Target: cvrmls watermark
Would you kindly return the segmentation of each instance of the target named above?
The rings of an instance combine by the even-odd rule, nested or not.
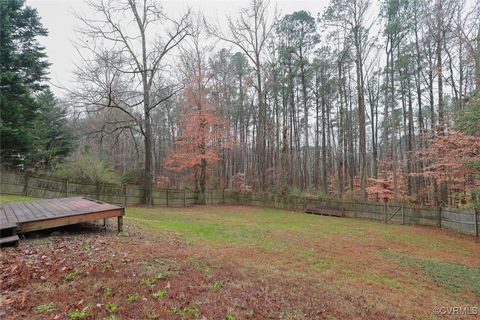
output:
[[[434,307],[433,309],[433,313],[437,315],[446,315],[450,316],[457,315],[465,316],[476,315],[480,315],[480,308],[477,306],[448,306],[446,307]]]

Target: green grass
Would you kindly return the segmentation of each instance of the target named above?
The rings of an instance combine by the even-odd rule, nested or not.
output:
[[[15,202],[21,202],[30,201],[38,199],[39,198],[21,196],[15,195],[10,195],[0,194],[0,203]]]
[[[474,293],[474,295],[480,298],[480,267],[473,268],[458,264],[454,264],[440,261],[430,260],[418,260],[417,262],[423,269],[434,281],[439,286],[447,288],[450,292],[457,293],[464,291],[470,291]]]
[[[65,275],[64,278],[67,281],[73,281],[79,274],[80,273],[79,270],[76,269],[72,271]]]
[[[293,233],[299,238],[306,236],[311,232],[315,232],[319,238],[327,234],[346,233],[357,237],[362,235],[363,230],[356,230],[349,226],[344,225],[345,219],[330,217],[329,218],[266,208],[255,208],[253,213],[247,210],[243,213],[236,211],[229,211],[221,207],[211,207],[207,210],[200,209],[200,213],[189,208],[181,209],[159,208],[155,209],[137,208],[126,208],[126,218],[129,223],[138,224],[173,233],[190,242],[202,240],[220,244],[228,243],[234,245],[260,245],[265,248],[276,248],[283,245],[292,239],[281,239],[284,232]],[[355,221],[357,225],[365,227],[372,226],[376,224],[368,221]]]
[[[83,319],[87,317],[87,312],[82,310],[81,310],[76,309],[69,312],[68,313],[68,319],[72,320],[79,319]]]
[[[480,298],[480,267],[469,267],[464,265],[442,261],[438,259],[423,259],[410,257],[401,255],[388,249],[384,254],[387,257],[395,261],[400,265],[408,266],[420,269],[428,276],[430,277],[437,286],[442,287],[453,293],[460,293],[464,291],[470,291],[476,296]]]
[[[117,312],[119,308],[118,304],[114,303],[108,303],[105,305],[105,309],[110,313],[114,313]]]
[[[47,304],[43,304],[38,306],[34,308],[34,312],[37,313],[45,313],[52,312],[56,310],[55,307],[54,303],[49,303]]]
[[[165,297],[167,295],[167,291],[165,290],[159,290],[153,294],[154,297],[158,299]]]
[[[112,292],[111,288],[106,287],[106,288],[103,289],[103,295],[106,297],[110,296],[111,294],[112,296]]]
[[[261,280],[267,281],[268,277],[282,277],[305,279],[333,295],[344,294],[354,297],[363,297],[366,292],[376,292],[377,301],[372,303],[384,303],[386,310],[390,302],[396,301],[407,293],[411,296],[408,308],[416,307],[415,301],[427,295],[447,300],[453,298],[455,302],[468,301],[466,296],[480,297],[480,266],[477,258],[480,254],[478,243],[470,238],[436,229],[386,224],[377,221],[320,216],[268,208],[229,206],[198,206],[186,208],[150,208],[130,207],[126,209],[125,221],[127,228],[139,228],[148,235],[163,237],[173,237],[193,248],[184,261],[210,279],[209,290],[221,292],[229,285],[217,279],[218,261],[215,252],[223,252],[221,256],[241,272],[253,269],[263,276]],[[158,263],[149,262],[140,266],[149,273],[139,280],[142,289],[150,290],[149,294],[160,300],[167,292],[152,290],[159,280],[174,278],[177,273],[166,268],[164,261],[159,259]],[[168,311],[183,317],[193,317],[199,312],[196,304],[175,308]],[[1,201],[25,201],[33,198],[1,195]],[[81,280],[79,269],[65,275],[65,281]],[[130,303],[139,300],[140,295],[131,292],[127,299]],[[91,248],[84,245],[83,250],[89,252]],[[110,290],[105,290],[105,296],[110,296]],[[107,264],[104,269],[112,268]]]
[[[133,294],[128,294],[127,296],[127,300],[131,302],[133,302],[138,301],[140,297],[139,296],[139,295],[135,293]]]
[[[137,224],[149,227],[153,230],[159,230],[171,233],[189,243],[196,243],[203,241],[213,245],[255,246],[272,251],[277,250],[294,250],[298,255],[302,255],[309,259],[316,267],[322,268],[335,261],[324,261],[323,257],[315,257],[310,248],[305,246],[306,241],[332,240],[338,237],[356,242],[360,245],[370,245],[372,241],[381,241],[392,245],[409,246],[419,246],[423,249],[433,252],[448,250],[464,256],[472,256],[471,248],[463,248],[459,240],[445,241],[445,237],[440,235],[434,237],[429,233],[424,234],[408,226],[394,225],[389,225],[376,221],[319,216],[268,208],[245,208],[217,207],[197,208],[126,208],[126,220],[128,224]],[[334,241],[333,246],[338,245]]]
[[[387,286],[387,287],[391,287],[393,289],[402,289],[402,287],[401,283],[397,279],[390,277],[384,276],[380,274],[373,272],[366,272],[361,278],[367,282],[368,283]]]
[[[416,278],[416,275],[427,275],[439,288],[461,295],[460,291],[469,291],[477,295],[480,287],[480,269],[452,263],[452,259],[463,260],[471,260],[478,252],[472,242],[440,233],[433,233],[427,229],[425,233],[409,226],[385,224],[377,221],[320,216],[267,208],[223,207],[196,207],[192,208],[126,208],[126,223],[133,225],[138,224],[146,227],[156,233],[167,232],[185,242],[205,247],[222,248],[226,247],[249,248],[273,254],[276,258],[263,264],[254,259],[244,258],[242,267],[249,268],[253,267],[265,273],[274,272],[283,272],[291,276],[304,276],[308,274],[321,274],[334,277],[339,281],[354,281],[358,287],[373,286],[380,288],[388,288],[397,292],[422,291],[420,284],[425,278]],[[395,274],[388,268],[388,264],[396,263],[405,265],[406,261],[414,274],[408,281],[402,274]],[[198,270],[208,274],[212,272],[209,267],[196,257],[188,257],[187,262]],[[398,248],[404,257],[393,259],[387,254],[390,247]],[[349,250],[360,252],[366,251],[360,256],[351,255]],[[287,263],[288,269],[279,271]],[[364,264],[369,265],[366,270],[362,269]],[[429,260],[422,259],[428,255]],[[213,284],[211,290],[218,286]]]

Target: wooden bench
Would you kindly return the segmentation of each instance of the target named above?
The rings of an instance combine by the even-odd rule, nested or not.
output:
[[[314,204],[312,205],[308,205],[305,210],[306,213],[318,214],[323,215],[341,217],[343,217],[343,210],[341,205],[339,204]]]

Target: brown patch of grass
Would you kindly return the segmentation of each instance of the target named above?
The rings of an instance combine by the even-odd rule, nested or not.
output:
[[[240,319],[376,319],[432,318],[435,306],[479,305],[480,299],[465,290],[453,292],[437,284],[418,263],[402,263],[403,259],[432,259],[479,268],[480,247],[475,239],[438,229],[387,225],[376,222],[352,219],[340,219],[237,206],[141,209],[139,214],[127,211],[126,236],[119,236],[111,229],[106,231],[95,227],[70,228],[70,233],[21,241],[20,247],[2,250],[0,273],[3,306],[9,319],[66,319],[69,311],[82,310],[91,318],[101,319],[112,314],[121,319],[197,319],[202,317],[224,319],[228,314]],[[151,226],[142,225],[149,219],[155,220]],[[54,308],[34,308],[54,303]],[[244,238],[243,231],[252,236]],[[48,310],[35,314],[34,310]]]

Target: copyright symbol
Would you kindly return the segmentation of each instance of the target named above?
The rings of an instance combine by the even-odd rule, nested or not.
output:
[[[433,313],[438,315],[439,313],[440,315],[440,311],[441,311],[439,307],[434,307],[433,309]]]

